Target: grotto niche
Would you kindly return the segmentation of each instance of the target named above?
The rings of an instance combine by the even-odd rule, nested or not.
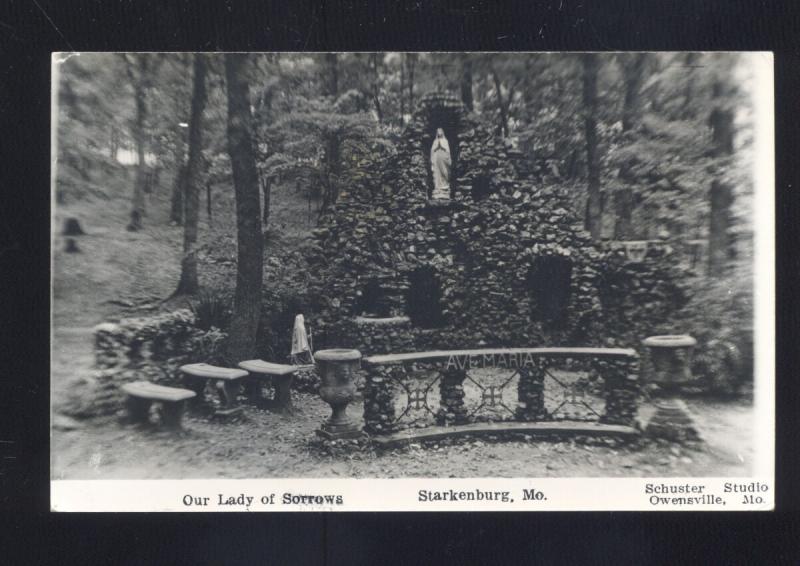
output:
[[[608,342],[598,291],[607,254],[592,241],[572,207],[572,193],[566,187],[529,178],[519,162],[521,155],[511,151],[493,129],[465,110],[458,97],[443,92],[424,96],[390,156],[378,156],[367,167],[369,173],[353,183],[336,204],[335,212],[323,217],[308,255],[311,272],[313,315],[318,346],[356,348],[366,355],[430,350],[490,347],[601,346]],[[434,199],[430,152],[438,128],[448,140],[451,154],[450,199]]]

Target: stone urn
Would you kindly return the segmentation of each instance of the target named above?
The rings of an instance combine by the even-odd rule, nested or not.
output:
[[[661,335],[648,337],[641,342],[649,350],[652,370],[648,380],[656,384],[664,391],[677,391],[681,386],[689,384],[694,381],[691,371],[691,353],[697,341],[692,337],[687,335]]]
[[[348,404],[352,401],[356,393],[355,373],[360,366],[361,354],[358,350],[348,349],[330,349],[318,351],[314,355],[321,382],[319,390],[320,397],[332,407],[332,413],[329,419],[317,430],[317,434],[328,440],[361,437],[363,434],[357,422],[349,417],[346,412]]]
[[[677,397],[681,387],[694,381],[691,370],[691,354],[697,340],[687,335],[661,335],[646,338],[641,342],[649,351],[651,371],[646,375],[646,380],[659,386],[659,392],[655,401],[656,412],[646,427],[648,434],[673,440],[698,440],[699,436],[685,402]]]

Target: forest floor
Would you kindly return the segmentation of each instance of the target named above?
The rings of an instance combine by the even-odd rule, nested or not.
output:
[[[695,401],[688,403],[705,442],[694,446],[647,440],[616,447],[570,441],[500,440],[462,439],[452,443],[436,442],[377,452],[370,449],[350,452],[324,450],[313,432],[331,411],[316,395],[295,393],[296,414],[285,416],[246,406],[242,416],[226,423],[190,414],[180,435],[147,427],[121,424],[115,416],[83,422],[77,430],[53,430],[52,479],[151,479],[206,478],[338,477],[346,478],[447,477],[744,477],[750,475],[753,462],[752,409],[748,404]],[[353,416],[361,414],[361,405],[355,402],[348,410]],[[643,416],[653,413],[651,407],[643,408]]]
[[[380,453],[369,450],[334,454],[322,449],[313,432],[330,412],[328,406],[315,395],[295,393],[296,414],[287,417],[247,406],[241,418],[225,423],[190,415],[180,436],[120,423],[115,416],[77,421],[64,418],[57,412],[75,378],[92,371],[92,327],[105,320],[183,306],[182,298],[163,303],[178,282],[182,228],[167,223],[168,193],[151,195],[151,211],[141,232],[126,232],[130,199],[126,191],[109,200],[58,205],[54,224],[58,230],[67,216],[78,217],[88,235],[77,238],[82,253],[67,255],[61,235],[54,238],[52,326],[51,399],[55,424],[52,437],[52,479],[225,477],[230,478],[279,477],[433,477],[746,476],[752,471],[754,414],[751,403],[692,400],[688,401],[704,443],[690,447],[648,440],[621,447],[563,442],[461,440],[457,442],[416,445]],[[199,242],[213,242],[202,259],[201,285],[234,276],[235,247],[232,199],[223,195],[215,203],[213,224],[202,215]],[[277,234],[267,247],[266,254],[298,245],[312,227],[306,201],[279,188],[273,198],[273,222]],[[639,414],[646,422],[654,408],[644,405]],[[361,414],[361,405],[355,402],[348,411],[354,416]]]

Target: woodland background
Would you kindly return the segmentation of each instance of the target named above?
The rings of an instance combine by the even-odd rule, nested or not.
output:
[[[525,157],[538,182],[567,186],[574,195],[573,203],[595,240],[691,240],[708,242],[704,259],[686,278],[688,302],[675,321],[675,330],[693,334],[700,342],[694,368],[717,393],[735,393],[752,380],[752,143],[751,71],[735,53],[518,54],[400,53],[252,54],[59,54],[56,203],[57,223],[76,217],[88,236],[98,236],[111,256],[101,263],[88,238],[76,237],[82,261],[96,262],[79,287],[70,284],[71,256],[55,253],[54,325],[68,326],[191,306],[201,326],[221,328],[227,337],[226,356],[241,359],[257,354],[275,361],[286,356],[292,317],[303,309],[307,284],[303,253],[321,216],[336,213],[336,199],[347,184],[365,174],[364,163],[390,151],[422,94],[437,90],[459,93],[463,103]]]

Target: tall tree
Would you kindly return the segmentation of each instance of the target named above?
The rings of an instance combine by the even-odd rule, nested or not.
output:
[[[524,78],[517,70],[504,68],[506,76],[512,76],[511,80],[506,82],[504,94],[504,86],[500,70],[505,61],[492,55],[488,56],[488,70],[494,87],[498,110],[498,129],[500,134],[505,138],[509,136],[509,116],[511,105],[514,99],[516,89],[520,84]]]
[[[225,54],[225,70],[228,99],[228,120],[227,125],[228,151],[231,163],[235,193],[236,207],[238,252],[237,257],[237,277],[233,311],[230,326],[227,352],[230,363],[236,362],[253,357],[260,311],[263,270],[263,236],[261,231],[258,174],[256,166],[253,142],[253,129],[249,91],[248,58],[247,54]]]
[[[407,72],[406,75],[406,79],[408,91],[408,111],[413,114],[414,110],[414,97],[415,75],[416,66],[418,58],[418,53],[405,53],[405,59]]]
[[[686,78],[682,111],[682,117],[685,119],[693,119],[695,116],[694,100],[695,88],[695,68],[698,64],[700,55],[698,53],[688,52],[685,59],[686,74]]]
[[[380,99],[380,81],[382,62],[382,54],[378,53],[371,53],[369,59],[372,80],[371,81],[371,96],[374,104],[378,122],[382,124],[383,118],[383,114]]]
[[[732,252],[732,244],[730,235],[731,213],[734,198],[732,185],[722,179],[714,179],[709,193],[710,203],[708,256],[710,273],[717,273],[726,267]],[[712,142],[711,155],[719,161],[734,154],[734,112],[729,106],[729,95],[722,80],[717,80],[712,86],[712,100],[714,107],[709,118],[709,124],[712,130]]]
[[[406,68],[404,55],[400,53],[399,62],[400,60],[399,69],[400,73],[399,80],[399,95],[400,117],[399,122],[402,128],[405,124],[406,104],[405,103],[406,77]]]
[[[198,289],[198,283],[196,249],[198,226],[200,193],[199,188],[203,171],[202,142],[202,117],[206,102],[206,81],[207,63],[205,55],[197,54],[194,58],[193,84],[191,108],[189,126],[188,159],[185,176],[183,180],[184,227],[183,254],[181,266],[181,274],[177,289],[175,294],[195,294]]]
[[[636,53],[626,56],[623,65],[625,85],[625,90],[622,125],[625,132],[630,131],[637,125],[640,118],[641,108],[641,89],[644,77],[644,72],[647,59],[647,53]]]
[[[186,164],[182,162],[184,157],[181,157],[180,165],[174,179],[173,188],[171,197],[170,214],[170,221],[178,225],[183,224],[184,210],[184,196],[186,184],[187,168]]]
[[[598,55],[594,53],[581,54],[583,69],[583,92],[585,137],[587,160],[587,167],[588,195],[586,209],[585,226],[594,240],[599,240],[601,236],[602,220],[602,199],[600,183],[600,168],[598,146],[598,131],[597,127],[598,115],[598,90],[597,81],[599,65]]]
[[[147,117],[147,103],[146,99],[147,91],[151,77],[150,60],[148,54],[123,54],[126,70],[134,92],[135,108],[135,114],[133,122],[133,137],[135,142],[137,158],[137,165],[134,182],[134,188],[132,202],[131,219],[127,228],[131,231],[136,231],[142,228],[142,220],[145,213],[146,155],[146,138],[145,125]]]
[[[327,174],[327,178],[334,180],[326,185],[322,209],[326,209],[338,200],[338,179],[341,169],[341,139],[337,131],[331,130],[326,134],[325,145],[325,158]],[[325,59],[327,82],[324,94],[332,98],[334,104],[339,95],[338,66],[338,58],[336,53],[326,53]]]
[[[268,227],[271,208],[271,196],[272,178],[268,175],[264,175],[261,184],[263,196],[263,212],[262,216],[263,224],[265,229]]]
[[[472,88],[473,84],[472,69],[472,60],[470,54],[461,54],[461,78],[460,82],[461,100],[469,112],[473,111],[473,99]]]
[[[325,53],[325,84],[324,93],[325,95],[334,97],[338,96],[339,90],[338,82],[339,84],[338,55],[335,53]]]

